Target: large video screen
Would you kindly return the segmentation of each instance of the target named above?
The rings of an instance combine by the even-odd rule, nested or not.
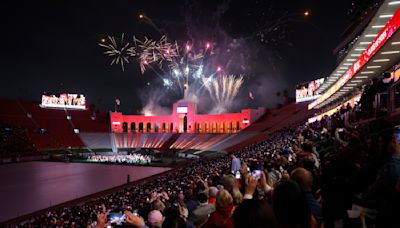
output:
[[[80,94],[72,94],[64,93],[57,96],[58,95],[42,95],[42,98],[41,107],[46,108],[57,108],[76,109],[82,110],[86,109],[86,99],[84,95]]]
[[[177,113],[179,114],[183,114],[181,113],[186,114],[188,112],[188,108],[186,107],[177,107]]]
[[[297,85],[296,90],[296,102],[302,102],[309,101],[317,99],[320,95],[321,94],[316,94],[315,92],[323,83],[325,79],[326,78],[321,78],[310,82],[299,84],[301,85]]]

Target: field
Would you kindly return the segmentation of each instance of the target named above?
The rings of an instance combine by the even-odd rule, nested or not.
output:
[[[0,179],[2,182],[0,186],[0,222],[68,201],[108,189],[121,185],[126,183],[128,173],[130,176],[130,180],[133,181],[141,179],[170,170],[170,168],[156,167],[132,166],[111,165],[80,163],[44,162],[28,162],[3,165],[0,166]]]

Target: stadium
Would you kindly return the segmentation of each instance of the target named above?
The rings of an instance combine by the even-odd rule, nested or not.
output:
[[[333,51],[336,58],[335,66],[326,77],[297,83],[290,93],[277,94],[274,105],[242,105],[237,99],[245,77],[221,74],[229,68],[208,66],[206,61],[219,51],[207,43],[201,55],[201,65],[196,64],[200,55],[190,53],[194,47],[186,43],[182,59],[176,42],[169,43],[164,36],[158,41],[133,39],[138,46],[125,46],[117,52],[113,51],[119,41],[112,37],[99,41],[99,46],[106,48],[105,54],[124,70],[129,62],[121,53],[129,47],[129,56],[136,58],[142,74],[157,74],[166,62],[171,72],[169,76],[157,75],[166,91],[178,91],[179,97],[168,104],[167,113],[146,112],[124,112],[119,98],[109,95],[109,91],[100,91],[116,102],[102,110],[89,103],[95,99],[83,93],[70,93],[62,88],[59,92],[36,94],[37,100],[0,98],[0,180],[0,226],[9,227],[177,227],[299,227],[303,228],[332,227],[400,227],[400,80],[400,1],[382,0],[362,3],[351,11],[351,21],[340,36],[340,42]],[[140,13],[139,17],[161,33],[159,29],[148,16]],[[249,102],[254,100],[253,92],[249,92]],[[210,97],[206,104],[205,94]]]

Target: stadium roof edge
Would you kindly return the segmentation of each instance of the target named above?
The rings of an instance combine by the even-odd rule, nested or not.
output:
[[[373,40],[369,44],[363,51],[357,55],[353,54],[350,56],[355,58],[354,61],[348,61],[352,64],[345,64],[346,67],[342,67],[343,62],[338,66],[340,70],[335,74],[334,80],[330,79],[326,80],[330,87],[319,98],[309,105],[309,109],[316,108],[320,108],[338,99],[363,84],[371,78],[382,73],[391,66],[393,66],[400,57],[400,45],[394,45],[395,41],[400,39],[400,33],[398,30],[400,26],[400,5],[397,5],[395,13],[390,15],[391,17],[389,21],[383,26],[379,26],[380,30],[378,34],[374,34]],[[378,10],[378,14],[374,16],[381,18],[389,14],[379,14]],[[324,83],[321,87],[325,87],[328,86]],[[347,63],[348,56],[346,56],[345,60]],[[372,37],[371,33],[368,37]],[[353,49],[360,49],[356,47]]]
[[[321,94],[328,90],[343,74],[343,70],[347,69],[356,61],[358,57],[370,44],[374,37],[367,35],[375,34],[387,23],[390,17],[385,17],[385,15],[393,15],[400,5],[393,5],[389,4],[394,0],[387,0],[382,3],[374,16],[357,40],[355,44],[350,50],[342,61],[337,66],[327,78],[326,82],[317,89],[315,92]]]

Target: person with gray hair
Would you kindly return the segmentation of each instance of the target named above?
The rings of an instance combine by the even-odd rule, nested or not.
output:
[[[215,204],[216,198],[218,191],[219,191],[217,187],[211,186],[210,188],[209,186],[208,193],[208,203],[213,204]]]
[[[317,221],[318,227],[320,227],[323,221],[322,210],[321,206],[317,201],[314,196],[312,192],[313,178],[313,176],[311,172],[301,167],[295,169],[291,172],[290,179],[296,182],[302,188],[307,200],[310,209],[312,214]]]

